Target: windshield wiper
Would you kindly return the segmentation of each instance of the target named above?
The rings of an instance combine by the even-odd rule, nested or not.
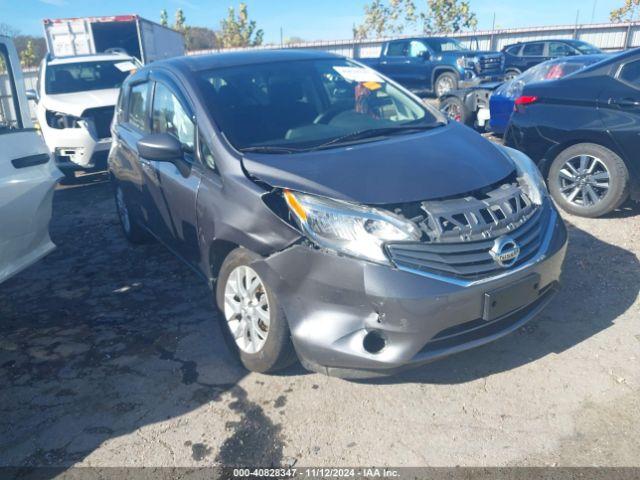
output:
[[[307,151],[304,149],[299,149],[290,147],[278,146],[270,146],[265,145],[261,146],[254,146],[242,148],[238,150],[244,153],[246,152],[265,153],[297,153]]]
[[[367,129],[354,132],[335,138],[329,141],[310,148],[308,150],[315,150],[347,143],[353,141],[400,133],[406,133],[412,131],[422,131],[432,129],[444,125],[438,121],[437,123],[418,125],[405,125]]]

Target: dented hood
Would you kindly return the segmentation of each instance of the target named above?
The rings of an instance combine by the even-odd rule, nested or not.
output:
[[[63,94],[47,95],[42,99],[46,109],[80,117],[86,109],[110,106],[115,106],[119,93],[119,89],[102,89],[104,90],[86,91]]]
[[[392,137],[386,140],[312,152],[279,155],[263,154],[247,154],[243,159],[244,168],[252,176],[274,187],[286,188],[341,200],[367,204],[390,204],[435,199],[463,194],[496,183],[511,174],[514,169],[512,162],[501,152],[497,146],[470,129],[453,122],[445,126],[419,133]]]

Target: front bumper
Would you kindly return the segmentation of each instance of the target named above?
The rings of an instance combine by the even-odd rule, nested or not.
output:
[[[56,164],[60,169],[89,169],[99,166],[106,165],[106,161],[111,144],[111,138],[100,139],[87,128],[83,127],[78,128],[56,129],[46,126],[42,131],[46,143],[49,149],[54,156]]]
[[[424,275],[375,264],[300,245],[296,245],[256,263],[254,267],[275,292],[288,320],[294,345],[303,365],[312,370],[344,377],[366,377],[386,375],[489,342],[516,329],[534,317],[550,300],[556,291],[566,250],[567,236],[563,222],[554,210],[548,227],[546,240],[537,256],[522,267],[497,277],[471,282]],[[535,301],[491,322],[482,322],[485,294],[518,281],[533,274],[539,275],[539,296]],[[386,340],[386,346],[377,353],[369,353],[363,346],[365,335],[374,330]]]

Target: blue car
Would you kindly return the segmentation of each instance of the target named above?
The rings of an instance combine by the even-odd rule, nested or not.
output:
[[[607,54],[595,54],[559,58],[547,61],[535,66],[512,79],[502,83],[488,83],[450,92],[440,99],[440,110],[451,119],[482,130],[487,130],[500,135],[504,134],[508,126],[517,99],[521,96],[524,86],[530,83],[559,79],[607,57]]]

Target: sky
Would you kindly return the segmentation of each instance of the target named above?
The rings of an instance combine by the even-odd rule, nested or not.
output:
[[[218,29],[222,18],[226,16],[228,7],[240,4],[239,0],[25,0],[0,0],[0,22],[8,24],[25,34],[42,35],[42,19],[125,14],[136,14],[158,22],[160,9],[166,8],[172,20],[176,8],[183,8],[188,25]],[[265,32],[265,41],[269,43],[279,43],[281,27],[285,38],[298,37],[308,40],[334,40],[351,38],[353,25],[362,22],[363,8],[371,0],[245,0],[248,6],[249,15]],[[495,25],[502,28],[568,24],[574,24],[579,9],[579,23],[607,22],[611,10],[623,4],[625,0],[512,0],[508,1],[470,0],[471,9],[478,15],[478,30],[491,29],[495,12]],[[426,4],[426,0],[416,0],[417,5]]]

